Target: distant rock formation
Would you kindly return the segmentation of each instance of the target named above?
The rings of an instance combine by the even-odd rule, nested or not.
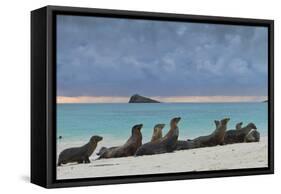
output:
[[[263,103],[267,103],[268,101],[269,100],[265,100],[264,102],[263,100]]]
[[[129,103],[159,103],[161,102],[145,97],[141,96],[137,94],[134,95],[130,97],[132,98],[130,98]]]

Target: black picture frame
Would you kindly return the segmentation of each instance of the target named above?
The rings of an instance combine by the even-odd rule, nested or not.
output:
[[[274,20],[269,20],[221,17],[177,14],[128,11],[86,8],[51,6],[47,6],[31,12],[31,182],[38,185],[48,188],[113,184],[143,182],[176,180],[236,176],[267,174],[274,174],[274,66]],[[120,18],[128,18],[152,20],[179,21],[186,22],[239,25],[254,26],[263,26],[268,28],[268,63],[269,67],[268,84],[268,116],[269,120],[268,127],[268,168],[258,168],[229,170],[194,172],[189,172],[162,174],[111,177],[56,180],[56,80],[56,14],[72,15],[97,16]]]

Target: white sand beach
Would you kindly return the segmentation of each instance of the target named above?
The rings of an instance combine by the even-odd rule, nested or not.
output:
[[[267,137],[263,137],[259,143],[243,143],[220,146],[211,147],[187,150],[178,151],[170,153],[148,156],[132,157],[109,159],[94,160],[95,156],[91,156],[91,164],[68,164],[57,168],[57,179],[67,179],[80,178],[99,177],[112,176],[133,175],[148,174],[198,171],[220,170],[231,169],[252,168],[267,167],[268,165]]]

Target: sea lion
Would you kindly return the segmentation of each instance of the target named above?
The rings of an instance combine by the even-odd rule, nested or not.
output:
[[[236,124],[236,130],[238,130],[242,128],[243,122],[240,122]]]
[[[151,142],[157,141],[158,140],[162,138],[162,130],[165,126],[165,124],[158,124],[154,126],[153,133],[151,140]]]
[[[176,150],[183,150],[190,149],[199,148],[201,146],[198,142],[198,138],[194,139],[196,140],[191,140],[189,139],[185,141],[183,140],[178,140],[177,142],[177,146]],[[218,131],[220,126],[221,121],[215,120],[214,121],[216,127],[215,131]]]
[[[84,163],[90,163],[89,157],[90,157],[96,148],[97,147],[97,143],[103,139],[101,136],[92,136],[87,144],[84,145],[80,147],[69,148],[64,150],[59,154],[58,165],[59,166],[61,166],[61,164],[66,164],[71,162]]]
[[[153,142],[149,142],[143,145],[137,150],[135,155],[137,156],[148,155],[159,154],[163,153],[172,152],[176,149],[176,144],[179,134],[179,130],[177,125],[181,118],[179,117],[175,117],[177,118],[173,118],[170,122],[170,129],[166,135],[162,138]]]
[[[125,144],[121,146],[114,147],[108,148],[104,148],[99,152],[100,156],[98,159],[107,158],[113,158],[122,157],[133,156],[138,148],[142,145],[142,136],[141,131],[140,131],[143,126],[142,124],[139,124],[132,127],[132,134]]]
[[[223,118],[219,123],[219,125],[217,121],[215,121],[217,127],[216,128],[212,134],[205,136],[201,136],[189,141],[189,143],[192,147],[193,148],[209,147],[212,146],[222,145],[224,141],[224,138],[227,127],[227,124],[230,119],[228,118]]]
[[[226,133],[224,139],[224,144],[240,143],[245,142],[246,142],[246,137],[252,129],[256,130],[257,128],[254,123],[249,123],[247,126],[240,129],[230,130],[226,131]],[[249,141],[252,142],[251,138],[253,138],[258,135],[254,135],[256,136],[247,136],[249,137]],[[258,138],[255,140],[257,141],[260,139]]]

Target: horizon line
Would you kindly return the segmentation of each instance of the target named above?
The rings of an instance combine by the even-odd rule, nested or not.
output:
[[[164,103],[225,103],[246,102],[262,102],[266,100],[268,100],[268,96],[227,96],[218,95],[214,96],[167,96],[163,97],[159,96],[144,96]],[[57,96],[56,101],[59,104],[66,104],[87,103],[128,103],[131,96],[78,96],[74,97],[68,96]]]

